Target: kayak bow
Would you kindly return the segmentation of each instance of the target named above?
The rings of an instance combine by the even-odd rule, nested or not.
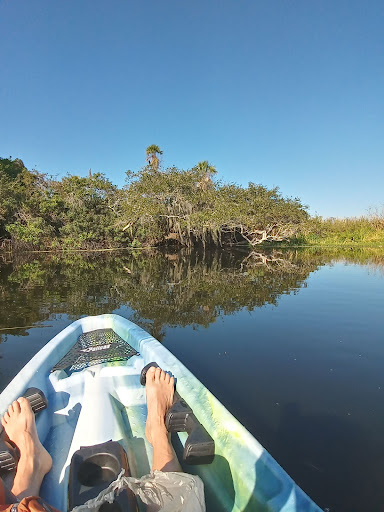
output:
[[[215,456],[202,461],[211,463],[184,465],[185,472],[199,475],[204,483],[208,511],[239,512],[247,511],[316,512],[321,511],[261,445],[176,357],[144,330],[120,316],[111,314],[83,318],[71,324],[47,343],[15,377],[0,396],[0,414],[4,413],[12,401],[24,394],[27,388],[39,388],[48,399],[48,407],[37,415],[36,422],[39,438],[53,458],[53,469],[46,475],[40,494],[48,503],[65,512],[68,506],[68,489],[72,456],[82,447],[92,447],[111,441],[119,443],[126,454],[130,473],[133,477],[140,478],[150,472],[152,460],[152,448],[145,438],[146,405],[145,390],[140,383],[140,375],[145,366],[153,362],[174,375],[177,382],[177,391],[190,412],[183,415],[184,420],[191,414],[213,442]],[[175,433],[174,445],[177,453],[185,452],[186,439],[194,447],[190,431]]]

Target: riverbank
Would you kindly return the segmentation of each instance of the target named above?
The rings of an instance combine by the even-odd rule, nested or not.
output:
[[[324,219],[320,217],[313,217],[302,223],[296,236],[291,238],[285,245],[290,247],[295,246],[342,247],[346,248],[353,247],[384,247],[384,218],[383,213],[364,217],[339,219],[334,218]]]
[[[201,162],[187,171],[173,167],[161,170],[148,165],[139,171],[126,173],[126,186],[116,187],[103,173],[90,174],[87,178],[69,174],[58,181],[35,170],[28,170],[20,159],[0,159],[0,251],[46,250],[62,251],[73,250],[106,250],[122,248],[132,249],[153,247],[196,248],[248,247],[254,249],[272,244],[278,246],[361,246],[376,247],[384,246],[384,210],[365,217],[345,219],[311,217],[299,198],[283,197],[278,187],[270,189],[260,184],[249,183],[247,187],[225,183],[213,177],[217,171],[206,162]]]

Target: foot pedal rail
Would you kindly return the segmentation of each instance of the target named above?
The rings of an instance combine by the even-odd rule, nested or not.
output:
[[[0,424],[0,473],[5,472],[9,472],[15,470],[19,459],[19,455],[17,447],[9,439],[3,427]],[[37,388],[32,387],[27,389],[23,396],[28,400],[35,415],[44,409],[48,407],[48,402],[43,392]]]
[[[165,420],[166,427],[169,432],[187,432],[188,436],[184,446],[183,458],[183,462],[190,465],[207,464],[212,463],[215,453],[215,444],[213,439],[209,434],[203,425],[199,422],[194,414],[192,409],[182,397],[175,390],[174,399],[174,403],[167,413]],[[140,379],[140,384],[145,385],[147,372],[150,367],[160,367],[156,362],[151,362],[142,369]]]

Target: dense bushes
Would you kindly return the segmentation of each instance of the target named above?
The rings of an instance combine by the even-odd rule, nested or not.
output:
[[[278,188],[268,189],[264,186],[251,183],[246,188],[233,184],[226,184],[214,179],[217,170],[205,160],[187,171],[174,168],[159,170],[160,147],[154,145],[147,148],[149,164],[137,173],[127,172],[126,185],[122,188],[115,187],[103,173],[82,177],[69,175],[58,181],[35,170],[27,170],[20,159],[0,159],[0,247],[11,240],[12,247],[34,249],[79,249],[154,246],[171,243],[189,247],[201,244],[218,246],[243,244],[254,247],[261,243],[283,242],[298,245],[323,245],[384,244],[384,216],[379,214],[353,219],[323,219],[319,217],[309,217],[300,200],[282,197]]]
[[[127,196],[123,204],[123,218],[126,223],[123,229],[129,231],[132,238],[144,242],[148,239],[153,245],[169,240],[175,240],[183,245],[191,246],[197,243],[221,245],[244,243],[254,245],[266,240],[282,240],[287,239],[296,232],[300,223],[307,218],[307,213],[298,199],[286,199],[281,196],[277,188],[269,190],[262,186],[250,183],[247,188],[214,182],[208,174],[210,168],[199,165],[185,172],[172,167],[162,172],[149,168],[128,176]]]
[[[223,184],[212,179],[216,171],[208,162],[200,162],[195,168],[185,171],[173,168],[161,171],[152,162],[137,173],[127,172],[127,185],[121,189],[112,184],[103,174],[99,173],[86,177],[66,176],[60,182],[34,170],[27,170],[20,160],[0,159],[0,240],[11,239],[14,246],[25,248],[83,248],[129,246],[133,247],[174,243],[186,246],[201,244],[223,245],[240,243],[254,245],[266,240],[286,240],[296,232],[299,226],[308,216],[299,199],[284,199],[277,188],[269,190],[261,185],[251,184],[246,188],[231,184]]]

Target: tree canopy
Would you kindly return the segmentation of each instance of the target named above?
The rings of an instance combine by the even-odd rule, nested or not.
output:
[[[190,169],[182,170],[175,167],[159,170],[159,156],[162,152],[158,145],[150,145],[146,150],[148,164],[139,171],[126,173],[126,186],[118,188],[102,173],[90,173],[85,177],[70,175],[58,180],[36,170],[28,170],[20,159],[0,158],[0,247],[3,240],[10,240],[15,247],[41,249],[151,246],[171,243],[189,247],[200,244],[221,246],[243,244],[255,246],[263,242],[289,240],[307,218],[306,209],[298,199],[284,198],[278,188],[269,189],[260,184],[249,183],[247,187],[223,183],[216,178],[216,168],[206,160],[200,162]]]
[[[146,154],[147,156],[146,161],[148,161],[148,165],[154,170],[157,171],[159,167],[160,163],[160,161],[158,155],[162,155],[163,151],[157,145],[153,144],[149,146],[148,146],[146,150]]]
[[[251,183],[246,188],[233,184],[223,184],[212,180],[214,168],[205,161],[186,171],[173,168],[154,174],[144,169],[136,173],[129,173],[126,200],[123,204],[124,229],[129,230],[130,236],[142,242],[143,235],[152,245],[173,239],[182,245],[191,246],[197,243],[221,245],[248,244],[254,246],[265,241],[272,240],[279,241],[289,239],[307,217],[306,209],[298,199],[282,198],[278,188],[271,189]]]

